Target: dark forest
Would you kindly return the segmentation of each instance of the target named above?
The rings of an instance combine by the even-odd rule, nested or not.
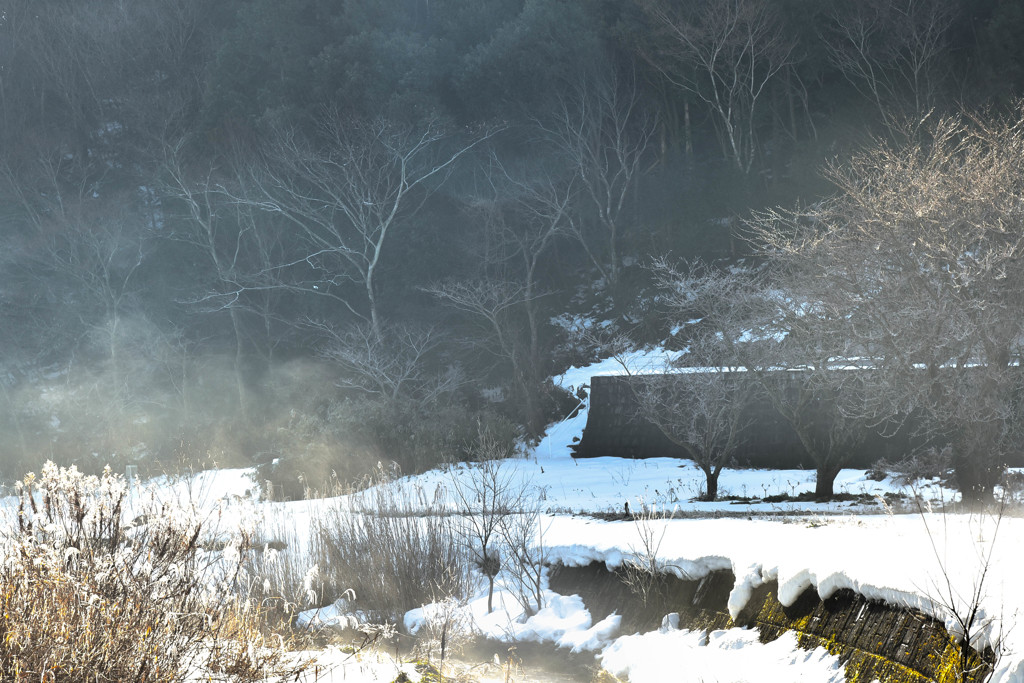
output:
[[[246,0],[4,0],[0,7],[0,432],[1,475],[9,479],[49,458],[92,471],[108,462],[172,468],[184,463],[278,464],[278,480],[300,489],[357,477],[383,460],[416,472],[447,458],[465,458],[475,440],[533,438],[575,405],[548,377],[591,358],[618,332],[642,343],[665,340],[678,312],[658,305],[656,258],[722,264],[757,257],[746,226],[749,216],[773,207],[814,206],[837,192],[835,177],[821,171],[871,145],[897,144],[906,131],[949,114],[1000,115],[1015,111],[1024,76],[1024,1],[1009,0]]]

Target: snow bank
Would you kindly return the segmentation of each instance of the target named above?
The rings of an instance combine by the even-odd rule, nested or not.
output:
[[[963,610],[977,588],[983,620],[991,617],[991,630],[977,634],[976,647],[1002,640],[1004,654],[992,679],[997,683],[1024,683],[1024,630],[1012,628],[1024,609],[1024,583],[1020,579],[1019,538],[1024,537],[1024,519],[1005,518],[997,534],[992,517],[948,514],[888,515],[883,503],[697,502],[704,475],[690,463],[672,459],[631,460],[601,458],[573,461],[568,446],[581,435],[587,419],[585,400],[577,414],[554,426],[528,457],[508,462],[518,486],[534,487],[546,513],[542,520],[548,562],[579,567],[597,561],[614,569],[643,550],[652,538],[658,563],[681,578],[696,579],[726,568],[736,575],[727,608],[736,617],[758,585],[777,580],[780,602],[791,604],[807,589],[826,599],[842,588],[897,606],[913,607],[936,617],[957,633],[951,611]],[[705,642],[703,634],[677,630],[670,619],[659,632],[622,635],[619,615],[592,614],[578,597],[544,592],[544,608],[529,618],[499,575],[494,612],[487,613],[485,592],[479,592],[460,608],[465,628],[497,639],[544,641],[569,650],[599,652],[603,666],[636,682],[665,679],[715,681],[842,681],[842,669],[824,650],[799,651],[791,634],[764,646],[756,642],[756,632],[735,629],[713,632]],[[814,472],[797,470],[726,470],[720,478],[720,492],[751,498],[814,491]],[[345,504],[343,500],[290,503],[258,502],[258,507],[294,537],[288,552],[307,553],[312,518],[321,506]],[[249,508],[235,503],[253,483],[241,470],[204,475],[189,485],[208,491],[205,499],[227,517],[242,517]],[[404,485],[424,490],[426,500],[443,499],[456,479],[473,476],[474,466],[465,464],[402,479]],[[634,512],[655,509],[710,516],[730,515],[723,519],[659,519],[656,514],[651,521],[602,521],[568,514],[582,512],[621,512],[627,501]],[[879,497],[904,490],[889,481],[871,481],[859,470],[843,470],[836,479],[836,491]],[[621,363],[611,360],[586,368],[573,368],[555,381],[573,391],[596,375],[626,373]],[[405,628],[414,632],[451,615],[452,605],[424,606],[405,615]],[[626,360],[631,372],[656,371],[664,365],[664,353],[651,352]],[[304,614],[309,623],[338,623],[346,617],[343,604]],[[954,493],[935,484],[918,489],[927,499],[954,500]],[[396,673],[394,664],[363,668],[368,676],[389,671],[390,681]],[[346,668],[344,680],[378,680]],[[982,586],[977,584],[990,551],[989,571]]]
[[[713,631],[707,636],[701,631],[663,629],[655,632],[621,637],[601,653],[600,657],[603,668],[618,676],[628,676],[630,683],[660,683],[668,679],[682,683],[762,683],[766,681],[841,683],[845,681],[844,670],[838,659],[822,648],[803,650],[798,647],[795,635],[788,632],[769,644],[759,644],[757,630],[737,629]]]
[[[822,600],[847,588],[870,599],[919,610],[945,623],[951,634],[960,635],[954,613],[967,614],[974,594],[980,595],[980,622],[990,625],[972,634],[975,647],[995,646],[1000,639],[1005,653],[1024,653],[1024,637],[1012,627],[1024,609],[1024,590],[1019,579],[1020,551],[1016,540],[1024,536],[1024,519],[934,513],[925,515],[880,515],[834,518],[827,523],[811,518],[781,523],[777,521],[730,519],[692,519],[658,520],[636,523],[559,517],[551,525],[546,535],[550,560],[577,567],[599,560],[614,570],[632,553],[643,556],[644,536],[662,539],[655,551],[659,564],[683,578],[698,579],[718,569],[731,569],[736,578],[727,606],[734,619],[747,603],[754,588],[772,580],[777,581],[779,602],[791,606],[805,590],[814,590]],[[1007,675],[1020,666],[1016,656],[1004,658],[995,681],[1024,680]],[[990,564],[982,586],[978,586],[986,561]]]

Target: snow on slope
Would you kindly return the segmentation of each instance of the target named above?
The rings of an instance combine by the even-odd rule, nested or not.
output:
[[[949,631],[958,631],[952,610],[964,613],[976,591],[981,597],[980,621],[990,626],[973,634],[979,647],[1001,643],[1004,655],[992,680],[1002,683],[1024,683],[1024,636],[1012,628],[1024,608],[1024,593],[1019,576],[1024,519],[962,514],[863,514],[863,506],[799,503],[734,505],[729,503],[699,503],[687,500],[699,491],[700,473],[695,467],[668,459],[629,461],[607,458],[573,462],[568,456],[568,444],[581,433],[586,421],[585,404],[576,416],[551,428],[533,454],[533,460],[511,465],[545,492],[552,510],[617,510],[625,502],[668,507],[684,511],[714,513],[745,511],[749,519],[654,519],[648,523],[610,522],[555,513],[544,520],[548,560],[576,566],[599,560],[613,569],[644,546],[643,536],[658,539],[657,555],[662,565],[683,578],[699,578],[716,569],[731,569],[737,578],[728,606],[735,617],[758,584],[777,579],[780,601],[790,605],[807,588],[826,598],[845,587],[870,598],[921,610],[945,622]],[[673,630],[617,637],[615,615],[575,614],[563,597],[550,594],[547,608],[528,620],[509,595],[499,590],[499,610],[486,616],[479,597],[469,605],[479,630],[495,637],[528,638],[553,642],[565,647],[601,650],[602,663],[611,671],[628,674],[633,681],[660,680],[665,672],[664,648],[696,673],[694,680],[836,680],[836,662],[825,653],[799,653],[784,642],[770,647],[782,649],[781,670],[766,661],[774,656],[739,632],[716,632],[713,642],[734,643],[747,651],[743,658],[733,653],[722,660],[693,633]],[[725,471],[722,489],[733,494],[759,496],[813,490],[813,473],[798,471]],[[837,478],[837,491],[880,495],[901,490],[890,482],[871,482],[862,472],[846,470]],[[607,362],[596,368],[571,371],[560,379],[561,385],[577,387],[595,373],[621,374],[621,364]],[[953,500],[956,494],[934,483],[917,490],[927,500]],[[806,510],[807,516],[776,520],[758,519],[766,512]],[[415,612],[407,616],[407,625],[415,628],[425,616]],[[988,563],[984,585],[978,583]]]
[[[871,598],[920,609],[952,625],[947,603],[969,599],[990,551],[990,570],[981,589],[983,616],[993,618],[993,631],[980,634],[979,646],[1002,637],[1004,655],[992,680],[1001,683],[1024,683],[1024,631],[1012,628],[1024,610],[1024,583],[1020,578],[1024,519],[1004,517],[997,534],[995,517],[957,514],[886,514],[882,503],[704,503],[691,500],[700,492],[702,475],[692,464],[669,459],[635,461],[610,458],[572,461],[567,447],[586,425],[586,403],[576,416],[552,426],[538,446],[525,457],[505,464],[524,485],[535,486],[542,497],[544,538],[548,560],[576,566],[599,560],[614,568],[644,547],[643,536],[658,539],[656,554],[662,566],[682,577],[697,578],[717,569],[731,569],[737,578],[728,606],[735,615],[759,583],[778,580],[780,601],[793,602],[805,588],[815,590],[824,598],[845,587]],[[578,597],[545,592],[545,608],[527,619],[512,590],[499,579],[494,612],[488,614],[482,588],[463,608],[475,631],[505,640],[535,640],[578,651],[593,651],[609,671],[627,675],[633,683],[670,679],[682,681],[842,681],[842,666],[823,650],[803,651],[787,636],[765,646],[757,642],[756,632],[734,629],[703,634],[674,628],[670,619],[660,630],[645,634],[622,634],[618,615],[592,614]],[[192,483],[229,527],[232,519],[241,524],[256,509],[291,540],[290,552],[305,553],[316,509],[336,501],[270,502],[239,498],[253,485],[244,471],[220,471]],[[721,482],[722,493],[756,497],[813,490],[813,471],[725,470]],[[338,664],[333,674],[321,672],[319,681],[391,681],[397,671],[395,664],[357,662],[327,651],[320,656],[324,665]],[[654,518],[651,522],[604,521],[571,513],[621,511],[625,501],[634,509],[674,510],[705,518]],[[837,491],[880,495],[901,490],[890,481],[870,481],[863,471],[844,470],[837,480]],[[406,485],[444,494],[455,478],[472,476],[472,464],[403,479]],[[574,369],[559,378],[561,385],[577,387],[594,374],[623,372],[620,364],[609,360],[594,368]],[[411,630],[420,629],[439,607],[425,606],[407,613],[404,624]],[[935,484],[920,489],[928,499],[952,500],[954,493]],[[320,617],[339,617],[338,611],[328,607]],[[706,518],[729,513],[731,518]]]

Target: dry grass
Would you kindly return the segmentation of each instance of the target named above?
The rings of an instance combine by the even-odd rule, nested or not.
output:
[[[20,503],[17,515],[6,530],[0,567],[0,678],[6,681],[181,681],[197,675],[209,680],[257,681],[273,675],[294,674],[308,665],[293,658],[279,639],[265,632],[262,606],[235,590],[245,563],[244,538],[235,538],[224,552],[206,552],[199,544],[209,522],[191,509],[159,498],[152,490],[133,500],[122,478],[107,471],[98,478],[47,463],[38,479],[29,474],[19,487]],[[126,523],[129,513],[135,524]]]
[[[460,597],[468,593],[469,571],[462,539],[462,518],[447,513],[433,494],[419,487],[403,486],[380,470],[372,486],[341,499],[315,522],[315,552],[318,566],[327,567],[330,574],[325,576],[338,595],[349,589],[356,595],[350,610],[360,610],[372,621],[395,623],[410,609],[452,596]]]
[[[327,602],[331,591],[318,565],[311,560],[304,542],[305,535],[297,528],[295,519],[278,510],[264,512],[260,519],[260,538],[254,541],[247,572],[251,594],[257,596],[264,609],[264,618],[272,625],[282,628],[289,628],[295,621],[300,611],[321,606]],[[301,639],[310,640],[314,633],[303,631],[299,633]]]

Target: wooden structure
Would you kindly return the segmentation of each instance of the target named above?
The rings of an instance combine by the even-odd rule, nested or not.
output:
[[[596,562],[583,567],[553,566],[550,575],[550,588],[558,593],[579,595],[597,622],[605,614],[618,613],[622,618],[622,633],[656,630],[665,614],[677,613],[679,629],[710,630],[744,627],[758,629],[760,642],[771,642],[787,631],[793,631],[801,648],[824,647],[844,664],[847,682],[868,683],[881,680],[890,683],[982,683],[991,674],[994,657],[991,652],[981,653],[967,649],[969,675],[961,677],[961,646],[939,621],[923,613],[866,598],[846,588],[823,600],[814,589],[807,589],[792,605],[784,606],[778,600],[778,583],[772,580],[754,589],[744,609],[732,620],[727,608],[736,577],[731,570],[719,570],[697,580],[682,580],[671,574],[658,575],[646,604],[630,588],[621,571],[611,571],[602,563]]]

